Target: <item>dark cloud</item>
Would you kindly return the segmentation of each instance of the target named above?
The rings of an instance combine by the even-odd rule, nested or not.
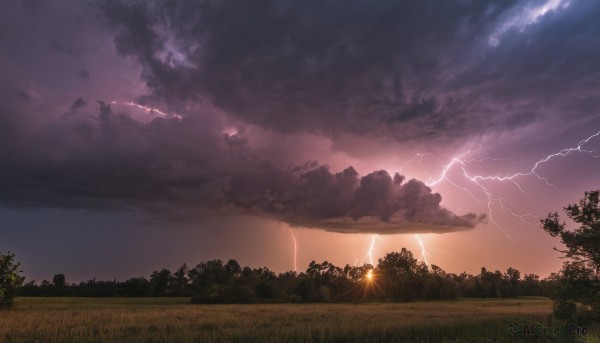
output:
[[[360,176],[351,166],[338,173],[317,162],[304,163],[302,147],[272,139],[305,134],[330,139],[333,149],[375,155],[382,152],[351,141],[358,136],[361,142],[378,139],[414,146],[434,145],[450,155],[450,144],[457,146],[486,135],[499,135],[532,124],[563,117],[566,124],[591,117],[598,104],[600,49],[592,43],[600,33],[600,6],[594,2],[573,2],[534,19],[521,18],[544,1],[526,2],[356,0],[156,1],[97,1],[103,19],[110,24],[118,52],[138,62],[143,80],[151,93],[136,101],[183,115],[181,120],[149,111],[145,122],[110,104],[129,101],[147,89],[134,83],[121,84],[115,74],[105,76],[113,63],[97,61],[111,54],[90,43],[96,34],[105,43],[104,29],[83,31],[86,21],[62,20],[47,36],[43,26],[52,21],[44,9],[52,8],[55,16],[94,18],[89,8],[70,6],[73,15],[47,1],[20,9],[38,19],[34,28],[13,19],[3,25],[0,43],[12,60],[43,75],[44,85],[64,91],[46,107],[51,92],[37,94],[35,82],[25,79],[0,98],[0,200],[5,206],[72,207],[108,210],[143,210],[155,220],[188,220],[199,216],[238,213],[258,215],[302,226],[345,232],[442,232],[471,228],[485,218],[472,214],[458,216],[439,206],[442,198],[421,182],[379,170]],[[30,37],[61,65],[71,67],[62,80],[61,68],[42,68],[19,37]],[[281,146],[287,165],[252,145],[261,138],[263,146]],[[63,94],[73,87],[72,82],[87,88],[85,93]],[[89,79],[88,71],[94,71],[94,82],[82,82],[72,76]],[[0,59],[3,72],[13,66]],[[64,53],[48,53],[48,45]]]
[[[170,99],[196,99],[202,95],[208,95],[215,104],[243,120],[284,132],[300,131],[369,133],[379,131],[395,132],[399,141],[429,134],[443,127],[448,134],[459,135],[466,131],[463,107],[450,105],[457,100],[449,97],[441,87],[446,80],[447,68],[454,68],[470,52],[468,45],[482,39],[479,29],[487,23],[494,22],[503,11],[515,3],[508,0],[494,4],[479,2],[456,2],[362,1],[282,1],[263,0],[239,3],[234,1],[175,1],[155,3],[104,1],[101,6],[107,18],[119,28],[116,43],[121,53],[135,56],[143,66],[147,82],[158,97]]]
[[[77,73],[77,75],[78,77],[85,80],[89,80],[91,77],[88,71],[86,70],[82,70]]]
[[[600,70],[598,62],[600,58],[600,47],[596,44],[591,44],[600,34],[600,23],[595,19],[600,13],[600,3],[587,1],[570,2],[568,8],[564,0],[557,9],[537,18],[532,22],[513,27],[500,36],[498,46],[483,50],[477,61],[466,69],[460,78],[455,78],[450,85],[456,89],[475,90],[486,97],[489,109],[510,113],[513,118],[507,118],[508,127],[518,127],[541,116],[556,115],[571,119],[594,116],[593,107],[574,108],[573,100],[586,98],[600,89]],[[511,13],[522,18],[527,12]]]
[[[70,108],[71,110],[75,110],[84,106],[87,104],[85,100],[83,98],[79,97],[73,103]]]
[[[28,102],[34,100],[35,97],[33,96],[31,92],[24,90],[19,90],[15,91],[16,98],[17,97],[22,100]]]
[[[273,208],[283,212],[282,218],[292,224],[311,227],[317,227],[339,232],[365,232],[364,227],[370,227],[369,231],[380,233],[433,232],[446,232],[471,228],[485,220],[485,215],[468,214],[460,217],[440,207],[441,197],[438,193],[432,193],[431,189],[421,182],[413,179],[403,184],[404,177],[396,173],[393,179],[385,170],[377,171],[360,178],[352,167],[335,174],[330,173],[327,166],[319,166],[300,176],[300,182],[291,184],[292,188],[274,200]]]
[[[53,50],[64,53],[68,55],[74,56],[82,54],[83,52],[81,48],[74,46],[65,45],[57,41],[52,41],[49,46],[50,49]]]
[[[419,181],[411,180],[405,183],[400,175],[391,176],[385,171],[374,172],[361,178],[352,167],[338,173],[332,173],[327,166],[313,162],[282,168],[255,154],[242,133],[219,135],[213,123],[197,116],[165,119],[158,117],[145,125],[124,113],[114,112],[108,103],[99,100],[97,113],[79,97],[70,108],[76,113],[44,126],[33,134],[20,133],[21,140],[9,142],[3,146],[0,170],[0,202],[7,207],[51,207],[127,211],[143,211],[150,220],[191,220],[210,215],[250,214],[287,222],[293,225],[345,232],[399,233],[404,232],[443,232],[472,228],[485,218],[471,214],[459,217],[440,207],[441,197]]]
[[[594,2],[563,4],[541,16],[533,17],[546,2],[495,1],[491,2],[455,1],[434,2],[345,0],[335,1],[264,1],[205,1],[130,2],[100,1],[106,19],[117,26],[116,44],[122,54],[135,56],[144,68],[145,79],[157,97],[172,101],[209,99],[231,115],[260,126],[283,132],[306,131],[334,135],[342,133],[387,135],[398,141],[417,140],[453,141],[493,132],[515,130],[541,117],[560,116],[556,110],[569,111],[569,118],[590,116],[589,112],[572,111],[563,92],[576,96],[598,89],[598,48],[591,43],[600,33],[596,18],[600,12],[600,5]]]

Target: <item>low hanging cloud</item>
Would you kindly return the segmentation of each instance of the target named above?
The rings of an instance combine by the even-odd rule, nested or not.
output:
[[[45,207],[78,208],[108,211],[142,211],[149,220],[170,221],[195,220],[204,216],[247,214],[283,221],[295,226],[316,228],[339,232],[405,233],[410,232],[447,232],[472,228],[486,218],[481,215],[470,214],[458,216],[440,206],[441,196],[418,180],[405,181],[403,176],[396,174],[392,177],[385,171],[376,171],[362,177],[351,167],[337,173],[331,172],[328,166],[313,162],[281,168],[266,159],[255,155],[242,134],[217,134],[220,123],[209,120],[212,115],[187,117],[182,119],[158,117],[145,124],[125,113],[114,112],[110,105],[102,101],[94,103],[77,97],[62,118],[32,132],[18,131],[19,138],[4,143],[11,148],[0,152],[3,162],[0,166],[0,204],[9,207]]]
[[[351,166],[339,173],[331,173],[328,167],[313,163],[309,171],[301,174],[293,182],[284,184],[284,189],[274,196],[259,200],[259,204],[251,208],[260,208],[293,225],[305,227],[322,228],[331,231],[348,233],[353,232],[359,233],[370,232],[385,234],[415,232],[448,232],[472,228],[485,220],[485,215],[476,215],[472,213],[462,216],[458,216],[440,206],[441,198],[440,193],[435,193],[423,183],[414,179],[404,182],[404,177],[397,173],[392,178],[387,171],[382,170],[373,172],[361,178]]]

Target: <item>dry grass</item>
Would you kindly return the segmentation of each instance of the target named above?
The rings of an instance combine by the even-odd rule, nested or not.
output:
[[[409,342],[498,342],[515,340],[507,328],[512,322],[550,324],[551,301],[544,298],[489,300],[463,300],[448,302],[426,302],[395,304],[316,304],[238,305],[191,305],[188,298],[18,298],[13,309],[0,312],[0,342],[386,342],[390,341]],[[563,341],[566,337],[526,337],[541,341]]]

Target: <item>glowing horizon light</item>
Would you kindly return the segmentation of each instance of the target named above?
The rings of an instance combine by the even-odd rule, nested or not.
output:
[[[371,269],[367,272],[366,277],[368,281],[372,281],[374,277],[373,273],[373,269]]]

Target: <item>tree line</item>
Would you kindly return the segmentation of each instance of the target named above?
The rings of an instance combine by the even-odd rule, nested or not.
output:
[[[419,300],[434,300],[455,299],[461,297],[493,298],[527,296],[548,296],[551,291],[552,280],[542,280],[535,274],[522,275],[517,269],[509,268],[506,272],[490,271],[483,267],[479,275],[447,273],[436,265],[429,266],[415,258],[409,250],[403,248],[400,252],[389,253],[379,260],[376,266],[371,265],[338,267],[326,261],[321,263],[311,262],[305,272],[298,273],[290,271],[278,274],[267,268],[241,267],[237,260],[230,260],[225,263],[218,259],[200,263],[191,269],[185,264],[172,273],[168,268],[152,272],[149,278],[139,277],[123,281],[99,281],[95,279],[68,285],[64,274],[56,274],[52,281],[43,280],[39,285],[32,281],[24,284],[18,294],[24,296],[136,297],[153,296],[190,296],[193,303],[253,303],[348,302],[381,301],[403,302]]]

